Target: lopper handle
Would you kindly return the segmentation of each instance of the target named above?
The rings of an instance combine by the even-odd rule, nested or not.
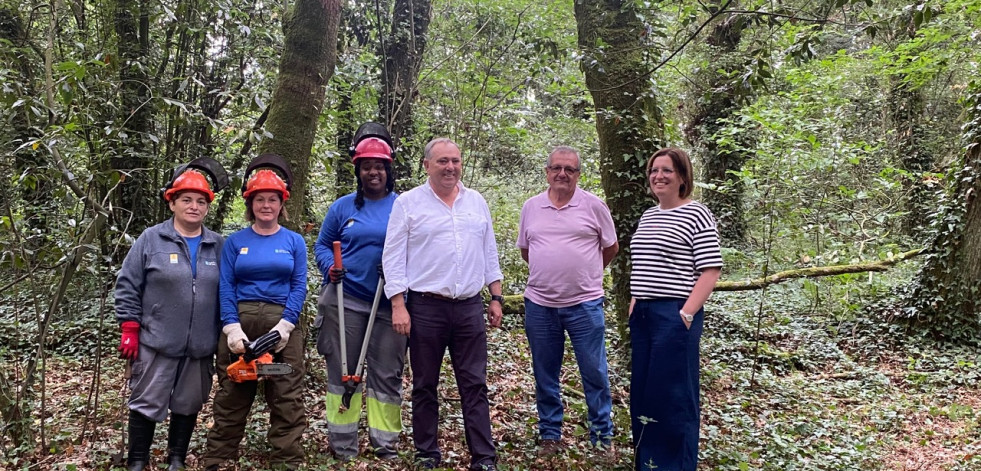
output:
[[[339,270],[343,268],[341,256],[341,241],[334,241],[333,244],[334,268]]]

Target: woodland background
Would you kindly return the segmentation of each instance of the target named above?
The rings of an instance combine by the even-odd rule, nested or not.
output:
[[[0,0],[0,359],[0,467],[7,469],[107,469],[120,458],[125,393],[111,293],[120,260],[141,230],[169,216],[157,194],[176,165],[204,155],[221,161],[233,176],[232,186],[212,206],[208,227],[227,233],[243,226],[240,172],[260,152],[282,153],[298,176],[288,207],[292,223],[311,243],[332,200],[354,189],[347,148],[356,126],[369,119],[384,122],[397,138],[399,189],[423,182],[421,147],[434,135],[453,137],[464,149],[465,184],[482,192],[492,209],[509,303],[504,329],[490,332],[490,398],[502,469],[632,469],[629,427],[629,332],[625,329],[629,240],[640,213],[652,204],[643,173],[645,158],[664,144],[691,149],[698,175],[697,199],[709,205],[720,221],[726,266],[719,290],[709,302],[703,346],[701,469],[978,469],[981,465],[981,374],[978,370],[981,258],[981,146],[981,1],[977,0],[294,0]],[[514,243],[521,202],[545,187],[543,165],[549,146],[579,147],[583,156],[581,186],[605,197],[615,217],[623,250],[609,272],[608,335],[617,432],[613,453],[598,453],[585,446],[585,408],[572,356],[566,357],[566,451],[550,460],[537,456],[533,385],[518,300],[528,274]],[[384,464],[365,458],[341,466],[326,454],[322,359],[308,349],[308,469],[404,469],[412,460],[407,432],[403,460]],[[443,430],[448,468],[461,469],[468,463],[452,375],[446,375]],[[265,467],[264,409],[259,405],[236,469]],[[192,444],[191,464],[202,450],[211,411],[206,410]],[[306,324],[312,320],[320,278],[311,272]],[[164,454],[163,426],[154,453]]]

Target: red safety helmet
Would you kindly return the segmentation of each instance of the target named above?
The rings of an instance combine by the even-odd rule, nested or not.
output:
[[[214,198],[214,194],[205,175],[193,169],[188,169],[176,178],[170,188],[164,192],[164,197],[165,201],[170,202],[177,193],[185,191],[192,191],[200,193],[207,197],[208,202],[212,202]]]
[[[351,161],[356,163],[358,159],[365,158],[375,158],[384,160],[390,162],[393,160],[391,154],[391,149],[385,141],[376,137],[367,137],[359,142],[355,148],[354,154]]]
[[[247,199],[254,193],[262,191],[274,191],[280,193],[284,202],[288,200],[290,195],[286,182],[273,171],[268,169],[260,169],[253,174],[246,184],[246,188],[242,196]]]

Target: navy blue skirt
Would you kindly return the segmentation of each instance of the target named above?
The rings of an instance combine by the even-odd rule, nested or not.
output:
[[[697,464],[700,415],[699,384],[699,345],[703,328],[704,310],[697,312],[689,330],[679,315],[686,299],[661,298],[652,300],[637,300],[629,322],[631,337],[632,367],[630,402],[633,438],[636,451],[635,470],[680,471],[695,471]]]

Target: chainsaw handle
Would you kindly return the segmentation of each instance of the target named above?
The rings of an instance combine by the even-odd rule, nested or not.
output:
[[[343,268],[341,254],[341,241],[334,241],[333,244],[334,267],[336,270],[340,270]]]

